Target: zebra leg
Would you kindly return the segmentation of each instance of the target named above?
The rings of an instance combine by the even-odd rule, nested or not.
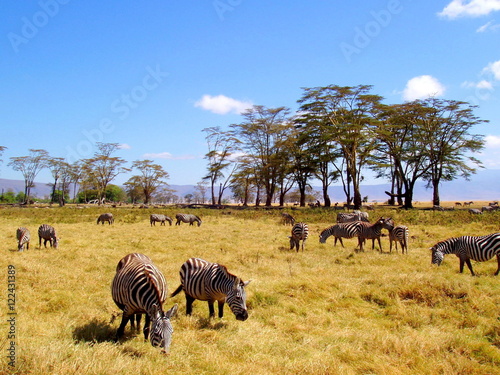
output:
[[[117,341],[123,336],[125,328],[128,322],[130,317],[124,312],[122,316],[122,320],[117,332],[116,336],[115,341]]]
[[[191,315],[192,311],[192,305],[195,299],[187,294],[188,293],[185,293],[186,301],[186,315]]]
[[[379,249],[379,251],[382,253],[383,251],[381,243],[381,240],[379,236],[377,239],[378,241],[380,251]],[[375,242],[375,240],[373,240],[371,241]]]
[[[498,268],[494,275],[497,276],[499,274],[500,270],[500,254],[497,254],[497,258]]]
[[[146,313],[145,325],[144,326],[143,331],[145,340],[147,341],[149,336],[150,330],[150,318],[149,314]]]
[[[215,318],[214,301],[208,301],[209,313],[209,317],[211,318]],[[219,310],[219,314],[220,316],[220,312]]]
[[[468,259],[465,259],[465,263],[466,263],[468,267],[471,272],[472,276],[475,276],[475,272],[474,274],[472,267],[470,260],[471,259],[466,258]],[[463,269],[463,263],[461,267],[462,268],[461,273]]]
[[[218,301],[218,314],[219,318],[222,318],[223,316],[224,303],[226,302],[222,301]]]

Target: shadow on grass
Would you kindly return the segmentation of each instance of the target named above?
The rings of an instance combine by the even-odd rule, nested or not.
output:
[[[116,334],[116,328],[114,328],[107,322],[93,318],[90,322],[82,326],[76,327],[73,331],[73,339],[77,342],[95,343],[110,342],[114,343]],[[127,340],[132,337],[131,333],[126,332],[123,339]]]
[[[223,329],[227,327],[227,323],[224,322],[219,320],[217,321],[213,319],[215,318],[201,318],[197,320],[196,325],[198,329],[204,329],[219,330]]]

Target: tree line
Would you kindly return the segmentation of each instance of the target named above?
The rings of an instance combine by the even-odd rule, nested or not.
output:
[[[208,149],[205,158],[207,162],[207,173],[197,187],[205,195],[205,182],[209,185],[212,204],[222,204],[223,194],[229,188],[237,202],[248,205],[252,199],[258,205],[270,206],[276,199],[283,206],[287,195],[294,187],[298,190],[300,206],[305,206],[312,179],[320,181],[324,206],[332,206],[328,188],[332,183],[340,181],[348,204],[358,208],[362,205],[361,186],[364,171],[371,170],[379,177],[391,182],[391,190],[386,192],[389,203],[411,208],[416,181],[424,180],[433,191],[433,205],[440,205],[439,183],[462,177],[467,179],[483,164],[472,155],[484,147],[484,136],[470,133],[473,127],[486,121],[474,115],[475,106],[466,102],[433,98],[398,104],[384,104],[381,96],[373,94],[369,85],[343,86],[330,85],[322,87],[304,88],[296,114],[286,107],[269,108],[258,104],[243,112],[241,123],[229,124],[226,129],[212,127],[203,129]],[[47,167],[53,176],[51,201],[64,205],[71,185],[85,193],[93,192],[101,204],[104,200],[107,187],[117,174],[135,172],[124,185],[131,201],[142,199],[147,204],[159,191],[170,192],[166,180],[170,177],[163,167],[150,160],[137,160],[127,169],[125,160],[113,155],[119,147],[119,143],[96,143],[97,150],[92,157],[69,164],[63,158],[51,157],[44,149],[29,149],[29,156],[11,157],[8,166],[23,174],[25,185],[24,197],[26,203],[30,201],[30,192],[37,174]],[[6,147],[0,145],[0,157]]]

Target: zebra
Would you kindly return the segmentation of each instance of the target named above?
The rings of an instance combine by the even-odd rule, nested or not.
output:
[[[395,242],[395,248],[397,252],[397,245],[399,241],[402,249],[402,253],[408,253],[408,243],[409,231],[407,226],[402,225],[394,226],[394,222],[391,218],[389,222],[394,228],[389,229],[389,234],[390,252],[392,252],[392,243]]]
[[[23,251],[24,249],[25,244],[26,246],[26,250],[29,250],[30,234],[29,230],[27,228],[23,227],[19,227],[16,232],[16,237],[18,241],[18,251]]]
[[[42,238],[44,241],[44,245],[46,248],[47,241],[49,241],[51,247],[57,248],[59,240],[56,235],[55,229],[51,226],[47,224],[43,224],[38,228],[39,246],[41,249],[41,244]]]
[[[295,219],[291,214],[283,212],[281,215],[282,217],[282,221],[283,225],[294,225],[295,223]]]
[[[304,249],[305,243],[308,237],[308,233],[309,233],[307,224],[306,223],[298,222],[300,223],[295,223],[291,231],[291,236],[289,236],[290,242],[290,250],[291,250],[295,247],[297,253],[299,250],[299,246],[301,239],[302,241],[302,251],[304,251]]]
[[[470,260],[471,259],[480,262],[490,260],[495,254],[497,258],[498,268],[494,275],[497,276],[500,271],[500,233],[493,233],[493,234],[481,236],[464,236],[451,238],[437,243],[431,248],[432,252],[432,264],[441,264],[446,254],[454,254],[460,259],[460,273],[463,273],[464,264],[466,263],[473,277],[475,275]]]
[[[474,208],[469,208],[468,211],[470,214],[477,215],[481,215],[483,212],[481,210]]]
[[[360,227],[358,234],[358,243],[360,247],[360,251],[364,251],[363,247],[363,243],[368,239],[372,239],[372,249],[374,248],[374,244],[375,240],[379,240],[378,241],[380,252],[384,251],[382,249],[380,238],[382,229],[384,228],[389,230],[393,230],[392,219],[390,218],[385,218],[381,217],[373,224],[359,221]]]
[[[155,225],[157,223],[155,222],[160,222],[160,225],[165,225],[165,221],[168,221],[171,227],[172,223],[172,219],[169,217],[165,215],[161,214],[151,214],[150,217],[150,222],[151,226]]]
[[[100,222],[104,225],[105,222],[108,222],[109,226],[110,225],[114,223],[114,218],[112,213],[104,213],[100,215],[97,220],[97,224],[101,223]]]
[[[339,223],[325,229],[321,232],[320,237],[320,243],[325,243],[327,238],[333,235],[335,238],[334,247],[339,239],[340,242],[343,248],[344,246],[341,238],[352,238],[358,235],[361,221],[354,221],[356,222]]]
[[[161,347],[164,352],[168,352],[171,342],[173,330],[170,320],[176,313],[178,308],[177,303],[168,311],[164,312],[162,306],[167,297],[167,286],[165,278],[161,272],[145,254],[131,253],[121,259],[118,264],[111,288],[112,297],[115,303],[123,312],[122,321],[117,331],[116,340],[118,340],[123,336],[125,327],[130,320],[133,327],[133,320],[135,315],[138,325],[140,320],[140,314],[146,314],[146,321],[143,330],[145,340],[149,339],[153,347]]]
[[[186,315],[191,315],[192,311],[192,305],[195,299],[208,302],[210,318],[215,317],[214,302],[218,300],[218,314],[219,318],[223,318],[223,310],[224,304],[226,301],[237,320],[244,321],[248,318],[248,314],[246,304],[246,295],[245,288],[251,281],[244,282],[238,277],[228,272],[227,268],[223,265],[209,262],[199,258],[190,258],[181,266],[180,273],[181,285],[171,294],[171,298],[184,289],[186,300]]]
[[[177,220],[175,225],[180,225],[181,222],[188,223],[192,226],[194,222],[197,222],[199,227],[200,225],[201,227],[202,221],[198,216],[190,214],[182,214],[178,213],[180,214],[176,214],[176,220]]]
[[[351,213],[338,213],[337,216],[337,223],[343,223],[347,222],[360,221],[369,222],[368,216],[369,218],[369,216],[367,212],[362,212],[357,210]]]

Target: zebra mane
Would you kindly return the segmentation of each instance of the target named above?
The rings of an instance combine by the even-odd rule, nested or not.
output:
[[[239,277],[233,274],[228,271],[226,266],[219,264],[217,264],[220,271],[227,277],[235,281],[235,283],[239,283],[241,280]]]
[[[161,310],[162,312],[162,304],[160,291],[159,291],[156,283],[155,280],[145,265],[144,269],[144,273],[146,276],[148,280],[152,285],[155,292],[156,297],[158,302],[160,312]]]

